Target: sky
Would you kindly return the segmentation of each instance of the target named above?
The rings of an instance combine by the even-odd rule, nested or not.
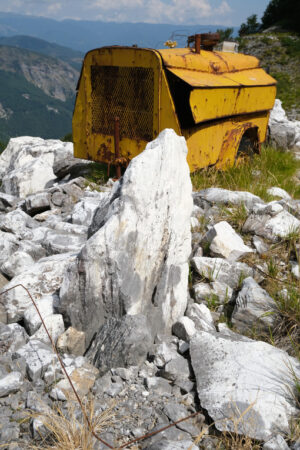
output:
[[[80,20],[94,20],[124,22],[166,23],[192,25],[196,24],[203,25],[210,25],[239,26],[249,15],[257,14],[259,20],[270,0],[146,0],[8,0],[0,0],[0,11],[46,17],[60,20],[65,18]]]

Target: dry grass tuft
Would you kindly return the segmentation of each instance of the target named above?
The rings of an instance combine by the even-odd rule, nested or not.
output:
[[[261,448],[261,444],[257,441],[247,436],[238,433],[241,424],[246,423],[245,429],[249,428],[249,420],[253,420],[249,416],[249,412],[251,416],[251,413],[255,402],[254,400],[242,413],[234,402],[232,404],[232,409],[233,415],[231,418],[225,419],[225,423],[229,421],[232,422],[234,431],[232,432],[225,431],[221,432],[214,430],[214,434],[210,435],[214,440],[215,442],[215,448],[218,450],[257,450]],[[206,437],[207,429],[204,429],[200,435],[195,439],[194,444],[199,445],[200,449],[206,448],[202,445],[201,447],[201,440]],[[213,422],[208,428],[215,426]],[[236,414],[240,415],[237,418]]]
[[[93,435],[81,411],[78,410],[78,404],[69,401],[67,407],[67,413],[64,413],[59,405],[52,409],[42,413],[30,412],[30,417],[40,421],[46,431],[41,438],[41,443],[35,445],[31,445],[27,449],[36,450],[92,450],[95,448],[96,439]],[[116,418],[115,407],[115,403],[102,412],[95,411],[94,401],[90,398],[84,405],[87,415],[94,432],[98,435],[104,432],[107,428],[112,426],[115,422]]]

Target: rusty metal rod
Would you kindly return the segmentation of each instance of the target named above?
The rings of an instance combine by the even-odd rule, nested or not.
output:
[[[201,42],[201,34],[195,34],[195,53],[200,54]]]
[[[114,124],[114,135],[115,155],[115,160],[117,160],[116,167],[116,177],[118,180],[121,176],[121,167],[119,162],[120,156],[120,150],[119,146],[120,136],[120,124],[119,117],[115,117]]]

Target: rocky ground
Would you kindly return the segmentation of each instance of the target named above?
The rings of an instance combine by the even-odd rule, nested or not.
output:
[[[171,130],[166,130],[132,161],[122,178],[99,187],[87,182],[82,176],[90,163],[76,160],[72,157],[72,144],[26,137],[12,139],[0,158],[2,186],[0,196],[0,263],[2,294],[0,298],[0,445],[11,450],[44,445],[50,423],[63,427],[65,440],[70,434],[65,417],[74,423],[81,418],[80,409],[26,288],[33,297],[62,359],[65,369],[86,406],[92,401],[100,435],[111,447],[138,448],[157,450],[235,448],[300,449],[299,392],[300,365],[296,350],[299,332],[288,312],[288,305],[299,305],[299,252],[300,202],[278,187],[270,185],[270,193],[276,199],[269,203],[250,193],[213,188],[193,193],[186,158],[186,143]],[[281,146],[281,138],[298,152],[299,124],[286,120],[277,104],[271,122],[271,140]],[[151,431],[159,429],[194,413],[195,417],[129,446],[125,444]],[[93,442],[89,448],[109,448],[90,436]],[[58,420],[54,423],[55,408],[59,408]],[[66,441],[65,448],[76,448]]]

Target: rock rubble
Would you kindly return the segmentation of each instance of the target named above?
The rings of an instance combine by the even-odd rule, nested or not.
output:
[[[276,329],[279,320],[278,299],[291,294],[282,290],[272,297],[266,290],[268,267],[264,257],[272,246],[280,244],[292,231],[296,234],[300,224],[300,203],[277,189],[269,193],[281,199],[267,203],[250,193],[212,188],[193,193],[186,158],[186,142],[171,130],[166,130],[132,161],[121,179],[101,186],[101,192],[92,191],[83,177],[88,163],[72,159],[72,144],[27,137],[12,139],[0,158],[2,184],[0,198],[0,266],[2,291],[12,289],[0,296],[0,440],[9,449],[28,447],[47,433],[42,421],[42,414],[50,411],[56,401],[64,414],[72,403],[79,417],[80,412],[59,362],[41,322],[41,318],[23,286],[30,292],[61,356],[68,374],[82,399],[92,395],[96,413],[104,411],[116,400],[116,419],[100,436],[114,446],[140,436],[197,412],[195,417],[140,442],[139,448],[153,450],[215,448],[221,431],[236,432],[260,441],[262,448],[298,448],[289,433],[291,421],[299,415],[296,380],[300,378],[300,363],[286,351],[261,340]],[[247,218],[241,231],[218,217],[223,204],[233,208],[241,204],[245,205]],[[297,251],[290,252],[288,265],[279,268],[294,281],[299,277]],[[28,409],[41,415],[24,421]],[[43,177],[34,168],[48,166]],[[202,438],[197,445],[193,442],[201,432]],[[259,258],[260,264],[251,264],[252,258]],[[259,335],[253,340],[253,330]]]

